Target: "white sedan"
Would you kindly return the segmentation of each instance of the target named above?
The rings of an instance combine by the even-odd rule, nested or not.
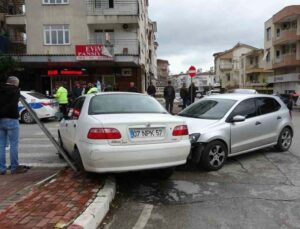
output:
[[[74,106],[69,113],[69,118],[61,120],[59,128],[59,140],[64,149],[74,160],[77,166],[85,171],[101,173],[108,172],[120,172],[141,170],[158,169],[161,176],[169,177],[172,173],[174,166],[185,164],[191,147],[186,124],[181,118],[170,115],[166,111],[154,98],[143,94],[122,92],[111,92],[87,95],[80,97],[75,101]]]

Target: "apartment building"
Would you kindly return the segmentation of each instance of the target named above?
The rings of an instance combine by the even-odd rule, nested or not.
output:
[[[158,80],[157,85],[162,87],[167,86],[167,84],[169,77],[170,72],[169,67],[170,64],[169,64],[168,60],[158,59],[157,60],[157,72]]]
[[[48,91],[52,92],[56,85],[63,81],[71,91],[75,82],[80,82],[84,85],[89,82],[101,81],[103,86],[118,84],[120,90],[127,90],[130,81],[135,83],[140,92],[144,92],[151,77],[156,77],[155,60],[157,44],[155,42],[156,23],[149,20],[148,15],[148,0],[23,0],[19,0],[19,8],[22,12],[7,13],[6,18],[7,26],[25,34],[26,42],[26,50],[16,56],[20,61],[25,70],[21,75],[25,81],[22,85],[24,89],[35,89],[44,93]]]
[[[271,70],[266,69],[266,64],[264,52],[264,49],[256,49],[254,50],[249,52],[241,56],[241,69],[242,83],[242,87],[245,88],[254,89],[261,93],[272,94],[273,92],[273,87],[268,84],[268,77],[273,75],[273,71]]]
[[[300,5],[292,5],[284,8],[278,12],[271,18],[265,22],[265,49],[266,69],[271,69],[274,71],[274,75],[269,77],[268,82],[274,84],[274,93],[289,93],[295,90],[300,94]]]
[[[252,46],[240,43],[237,43],[234,47],[228,50],[222,52],[216,53],[212,56],[214,56],[215,70],[217,78],[220,79],[221,88],[224,89],[230,89],[234,88],[243,87],[243,82],[244,82],[242,73],[241,60],[242,55],[243,55],[257,49],[258,48],[252,47]]]

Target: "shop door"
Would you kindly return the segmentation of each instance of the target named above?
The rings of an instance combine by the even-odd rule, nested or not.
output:
[[[104,87],[113,87],[115,83],[115,76],[113,75],[107,75],[103,76],[103,81]]]

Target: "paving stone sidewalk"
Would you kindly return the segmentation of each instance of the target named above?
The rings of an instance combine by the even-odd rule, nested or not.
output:
[[[91,200],[93,200],[99,190],[103,185],[104,179],[99,176],[89,177],[85,175],[73,173],[70,169],[64,169],[59,174],[49,181],[41,185],[33,187],[32,190],[16,202],[4,209],[0,210],[0,224],[1,229],[12,228],[16,229],[37,228],[66,228],[88,206]]]

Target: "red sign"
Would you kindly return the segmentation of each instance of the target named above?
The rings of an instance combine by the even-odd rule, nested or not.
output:
[[[197,72],[196,68],[193,66],[191,66],[188,71],[189,76],[192,78],[196,76]]]
[[[79,70],[59,70],[61,71],[57,70],[48,70],[48,76],[66,75],[83,75],[83,71]]]
[[[104,61],[109,60],[113,60],[113,58],[112,56],[104,45],[77,45],[75,46],[76,52],[76,59],[81,61],[96,60],[100,60]]]
[[[48,70],[48,76],[58,75],[58,70]]]

